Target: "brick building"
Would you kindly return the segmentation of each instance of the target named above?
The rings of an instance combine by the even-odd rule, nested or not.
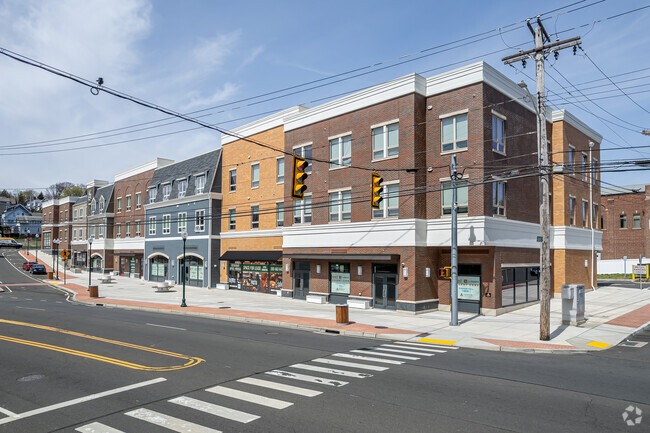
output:
[[[114,184],[107,184],[98,188],[93,181],[93,187],[87,189],[89,200],[89,208],[87,214],[87,218],[88,230],[90,234],[89,239],[92,239],[92,244],[90,245],[89,258],[93,272],[99,272],[108,273],[113,271],[113,248],[114,194]]]
[[[602,260],[621,259],[625,256],[635,261],[640,255],[647,258],[650,254],[650,204],[650,185],[641,184],[612,188],[602,188],[602,215],[599,223],[603,234],[603,243]]]
[[[85,268],[87,265],[87,254],[88,238],[89,234],[87,222],[88,202],[89,204],[88,197],[85,193],[83,196],[77,198],[72,207],[73,219],[73,223],[71,247],[71,251],[72,255],[71,260],[72,266],[80,268]]]
[[[72,204],[76,201],[77,197],[67,197],[60,199],[54,199],[43,202],[42,223],[41,249],[51,253],[58,248],[52,241],[58,239],[59,241],[58,250],[66,249],[70,250],[71,246],[73,221],[72,220]]]

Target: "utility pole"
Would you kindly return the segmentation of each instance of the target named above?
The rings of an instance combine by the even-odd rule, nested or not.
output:
[[[537,134],[538,156],[540,175],[540,221],[542,242],[540,249],[540,340],[546,341],[550,340],[550,292],[551,288],[550,259],[550,232],[549,183],[550,179],[549,172],[549,161],[547,140],[544,77],[545,72],[544,68],[545,56],[553,52],[557,59],[560,50],[574,46],[574,55],[577,46],[580,42],[580,36],[553,43],[550,43],[550,38],[539,17],[536,18],[537,26],[534,30],[528,18],[527,25],[534,38],[536,48],[503,58],[504,64],[509,64],[520,61],[525,66],[526,58],[533,58],[536,64]]]
[[[452,229],[451,238],[451,287],[450,291],[451,301],[451,317],[450,326],[458,326],[458,279],[457,226],[457,165],[456,154],[452,155],[451,170],[452,201],[451,208]]]

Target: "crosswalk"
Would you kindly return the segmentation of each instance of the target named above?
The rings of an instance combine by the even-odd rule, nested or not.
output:
[[[252,377],[247,377],[197,391],[192,396],[184,395],[169,399],[166,403],[171,403],[169,410],[174,416],[161,412],[159,406],[154,409],[144,407],[129,411],[122,414],[138,423],[134,431],[147,431],[146,425],[153,425],[181,433],[221,433],[220,428],[228,427],[228,422],[246,424],[262,418],[263,409],[282,410],[294,405],[298,401],[290,401],[304,397],[316,397],[322,394],[325,390],[348,385],[350,381],[367,379],[406,362],[444,353],[458,348],[413,342],[388,342],[381,345],[332,354],[324,358],[316,358],[306,362],[289,365],[280,369],[269,370]],[[75,429],[83,433],[126,433],[122,430],[99,422],[93,422]],[[189,417],[192,421],[180,418],[172,407],[181,407],[208,416],[211,422],[205,425],[195,423],[197,417]],[[250,407],[258,407],[260,412],[251,414]],[[238,403],[246,410],[235,409]],[[273,396],[265,395],[272,392]]]

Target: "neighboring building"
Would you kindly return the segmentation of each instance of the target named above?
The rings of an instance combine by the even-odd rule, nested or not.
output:
[[[82,196],[77,198],[72,207],[73,221],[71,248],[72,255],[71,260],[72,266],[80,268],[86,267],[88,258],[87,259],[88,236],[87,213],[89,208],[88,204],[89,202],[87,193]]]
[[[32,212],[41,212],[42,210],[42,205],[44,202],[44,200],[34,199],[31,200],[26,203],[26,207]]]
[[[23,237],[29,235],[36,236],[41,234],[41,214],[33,215],[32,213],[27,207],[21,204],[8,207],[0,216],[0,224],[7,235],[11,235]]]
[[[650,257],[650,185],[629,185],[612,188],[602,188],[602,215],[599,223],[603,234],[603,249],[601,258],[604,260],[621,259],[625,257],[631,262],[636,263],[640,255],[644,257]]]
[[[290,183],[292,178],[285,178],[284,135],[283,118],[306,108],[297,106],[231,130],[237,136],[222,134],[223,175],[222,188],[223,194],[221,228],[221,282],[227,283],[231,289],[235,289],[268,293],[272,290],[282,290],[282,227],[284,223],[284,189],[285,179]],[[263,142],[266,147],[261,147],[253,142]]]
[[[186,284],[201,287],[214,287],[219,280],[220,235],[221,201],[221,149],[209,152],[156,169],[151,180],[145,204],[146,220],[145,265],[144,270],[145,278],[154,281],[172,280],[181,283],[184,255],[182,234],[185,230],[188,235],[185,246],[186,274]]]
[[[107,273],[113,271],[113,259],[114,241],[113,236],[114,216],[114,185],[110,184],[99,187],[92,181],[87,188],[87,196],[91,196],[87,216],[88,229],[90,236],[93,240],[90,253],[91,266],[93,271]]]
[[[14,204],[14,199],[6,197],[0,197],[0,214],[10,207]]]
[[[77,198],[68,196],[64,198],[45,201],[42,208],[42,226],[41,249],[47,250],[51,253],[55,250],[61,250],[66,249],[70,250],[71,245],[73,220],[72,222],[72,206]],[[60,240],[58,246],[51,241],[56,239]]]

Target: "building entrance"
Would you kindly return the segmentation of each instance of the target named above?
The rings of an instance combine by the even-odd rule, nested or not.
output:
[[[297,299],[306,299],[307,294],[309,294],[310,270],[310,262],[294,262],[293,285],[293,297]]]
[[[383,264],[379,265],[373,265],[373,305],[375,308],[396,309],[397,290],[398,286],[397,264]]]

